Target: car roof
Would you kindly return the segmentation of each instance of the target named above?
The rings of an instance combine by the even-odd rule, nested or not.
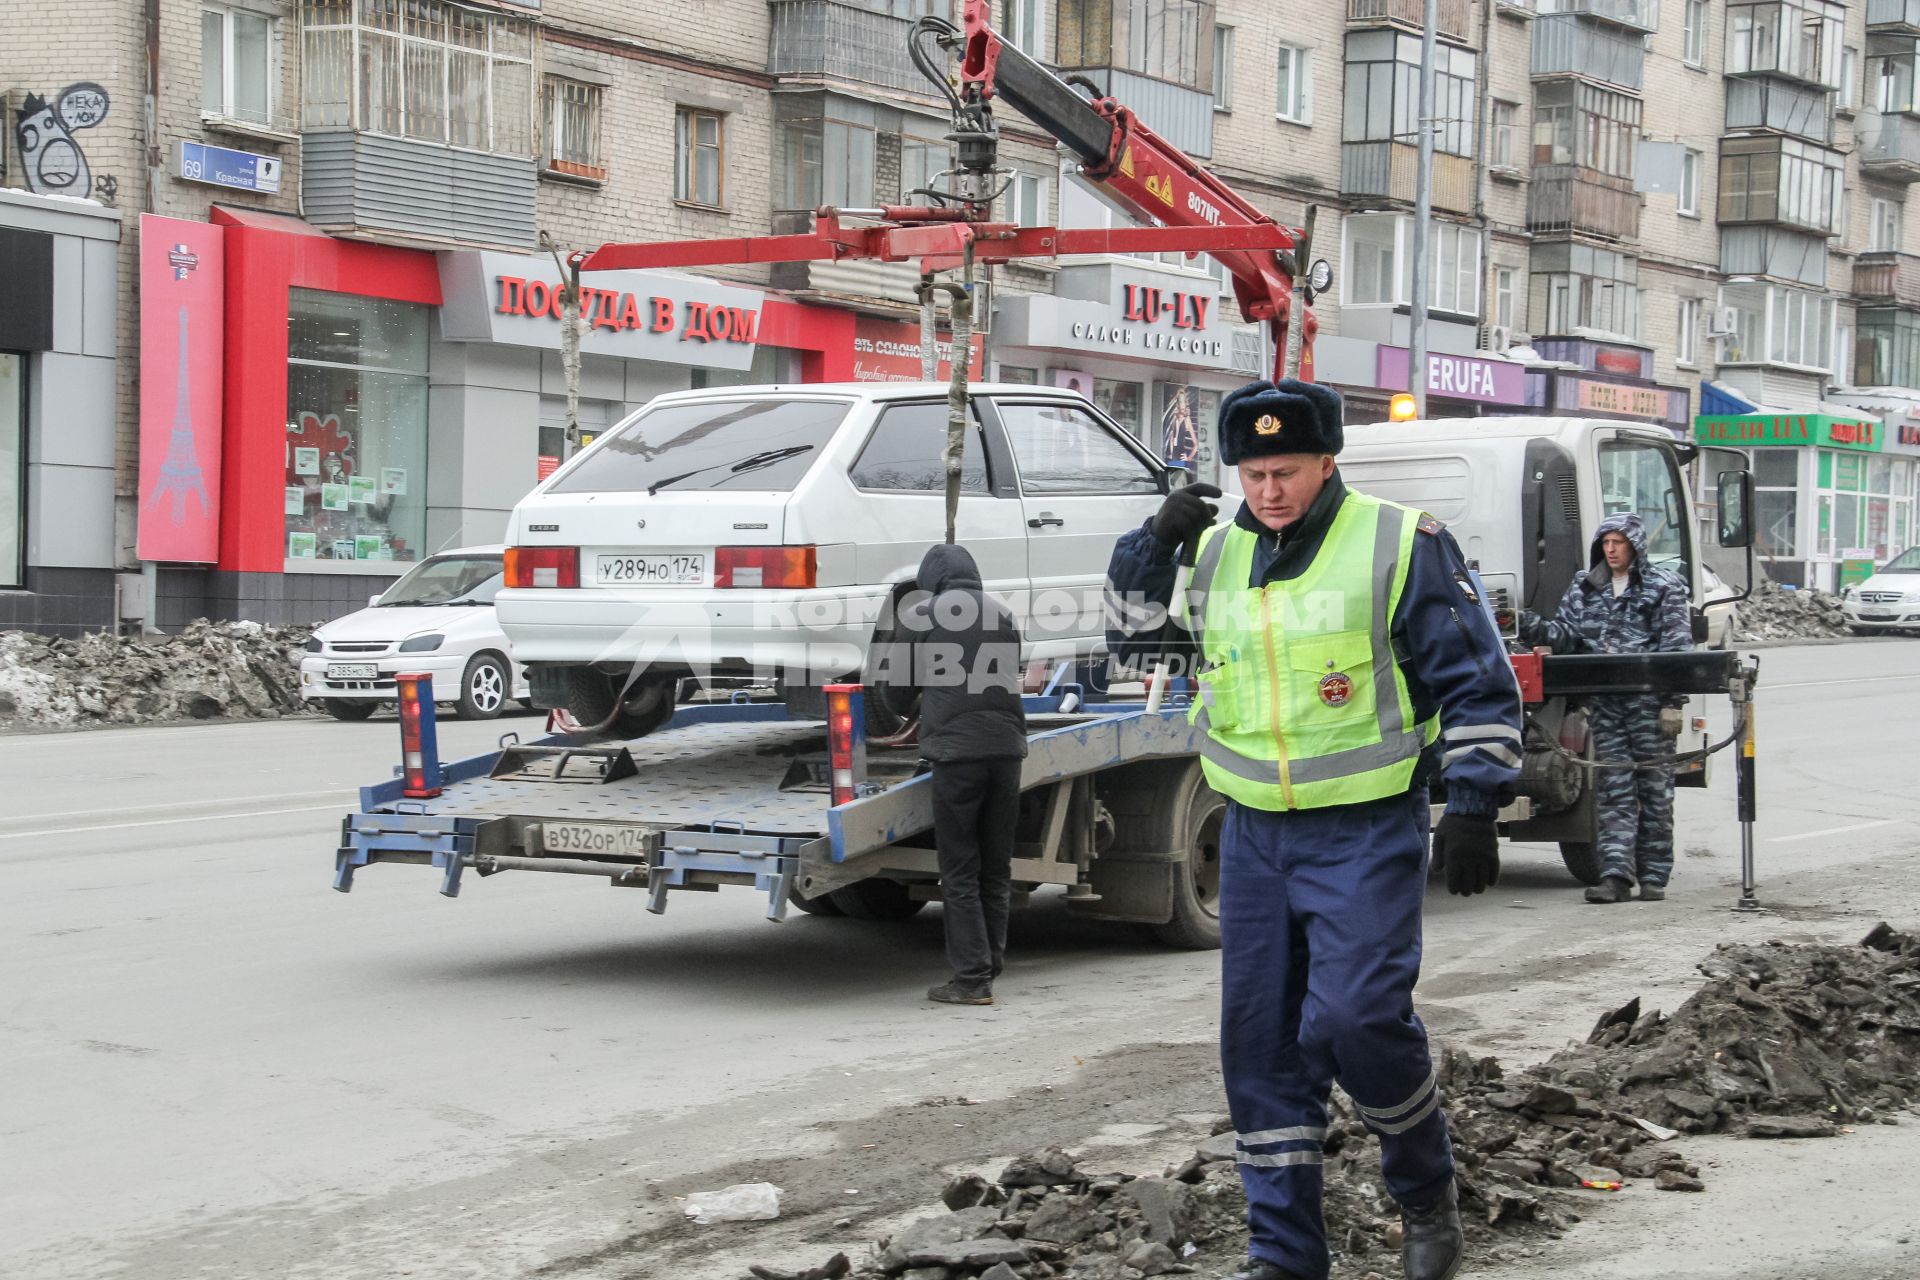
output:
[[[664,393],[654,398],[656,403],[717,399],[773,394],[789,397],[855,399],[871,401],[944,397],[951,393],[950,382],[906,382],[781,383],[718,387]],[[1069,389],[1029,384],[995,383],[969,383],[969,395],[1007,395],[1038,396],[1084,401],[1085,397]]]
[[[502,556],[506,548],[506,544],[486,544],[480,545],[442,550],[425,557],[426,561],[452,558],[490,556]]]

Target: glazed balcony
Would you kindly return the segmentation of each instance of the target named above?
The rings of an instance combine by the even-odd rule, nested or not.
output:
[[[1341,187],[1342,195],[1391,201],[1410,206],[1415,202],[1419,167],[1419,148],[1409,144],[1386,142],[1360,142],[1343,144]],[[1473,202],[1473,164],[1467,157],[1437,152],[1433,158],[1432,203],[1436,209],[1457,213],[1471,213]]]
[[[1910,115],[1873,113],[1863,119],[1857,133],[1857,148],[1863,173],[1879,179],[1903,183],[1920,182],[1920,119]]]

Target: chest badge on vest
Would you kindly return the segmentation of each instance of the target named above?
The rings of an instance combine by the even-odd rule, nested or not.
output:
[[[1318,693],[1320,700],[1327,706],[1336,708],[1345,706],[1351,699],[1354,691],[1352,679],[1344,673],[1334,672],[1323,677],[1319,682]]]

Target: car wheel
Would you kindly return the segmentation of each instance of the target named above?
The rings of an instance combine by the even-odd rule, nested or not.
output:
[[[1603,877],[1604,863],[1596,844],[1589,842],[1560,841],[1559,848],[1566,869],[1580,884],[1591,887],[1600,884]]]
[[[1186,949],[1211,950],[1221,947],[1220,900],[1221,837],[1227,802],[1207,784],[1200,766],[1195,761],[1175,789],[1168,835],[1185,856],[1175,868],[1172,920],[1155,927],[1156,936],[1165,944]]]
[[[887,879],[871,878],[831,892],[826,897],[845,917],[867,921],[890,921],[903,920],[921,912],[927,901],[913,898],[905,884]]]
[[[669,678],[644,681],[627,690],[624,702],[615,704],[624,684],[623,679],[606,675],[588,666],[567,669],[567,691],[566,708],[588,734],[598,738],[626,740],[647,736],[665,724],[673,715],[675,681]]]
[[[871,670],[871,655],[894,642],[896,630],[884,619],[876,629],[869,645],[869,669],[863,678],[863,683],[866,731],[870,737],[891,737],[901,732],[918,712],[920,696],[917,691],[907,692],[899,690],[887,682],[875,678]],[[890,606],[889,618],[898,612],[905,593],[897,591]]]
[[[324,705],[328,713],[337,720],[349,722],[364,721],[373,714],[378,704],[369,700],[330,698],[324,700]]]
[[[455,705],[459,718],[467,720],[489,720],[499,716],[508,700],[510,676],[505,664],[498,656],[490,653],[481,653],[473,656],[467,664],[461,678],[460,695]]]
[[[814,897],[807,897],[794,888],[789,888],[789,903],[804,913],[825,918],[836,918],[844,916],[846,912],[834,901],[831,892]]]
[[[1849,624],[1849,631],[1856,636],[1866,636],[1872,634],[1871,629],[1865,627]]]

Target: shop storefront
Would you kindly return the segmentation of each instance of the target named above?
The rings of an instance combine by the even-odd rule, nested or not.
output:
[[[1525,367],[1505,360],[1447,352],[1428,353],[1426,386],[1428,417],[1438,419],[1518,412],[1525,398]],[[1349,396],[1348,421],[1383,421],[1392,395],[1410,390],[1408,349],[1380,343],[1374,351],[1372,392],[1358,387]],[[1360,411],[1369,415],[1363,419],[1355,415]]]
[[[1880,562],[1907,546],[1914,534],[1914,459],[1888,453],[1888,426],[1869,414],[1763,413],[1699,416],[1694,423],[1694,439],[1701,444],[1741,450],[1751,456],[1756,490],[1756,554],[1775,582],[1837,591],[1848,562],[1870,559]]]
[[[1190,468],[1198,480],[1217,481],[1219,474],[1216,434],[1219,404],[1223,395],[1259,375],[1261,340],[1256,328],[1231,323],[1220,313],[1212,285],[1187,274],[1157,271],[1151,264],[1130,262],[1067,267],[1056,275],[1056,294],[1002,297],[995,306],[992,343],[993,377],[998,382],[1066,387],[1080,392],[1165,458]]]
[[[1571,338],[1537,338],[1531,347],[1546,364],[1528,368],[1526,379],[1526,411],[1540,415],[1614,419],[1660,425],[1684,438],[1690,421],[1691,399],[1688,390],[1655,383],[1653,351],[1642,347]]]
[[[72,636],[109,627],[114,622],[116,371],[120,213],[85,201],[0,189],[0,628],[23,628]]]

